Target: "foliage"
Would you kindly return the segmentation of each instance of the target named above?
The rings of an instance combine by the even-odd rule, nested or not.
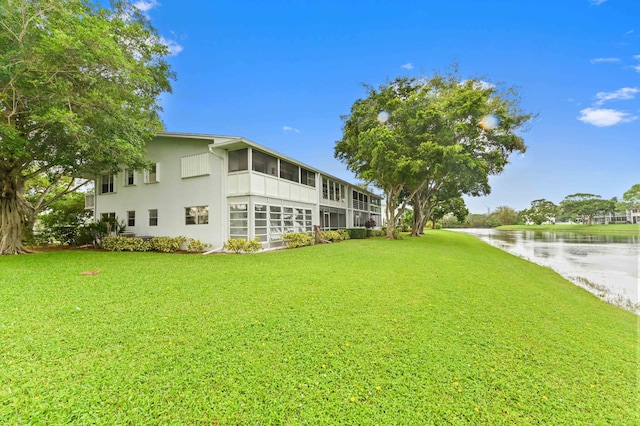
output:
[[[282,235],[285,242],[285,246],[288,248],[296,248],[301,247],[308,246],[312,245],[314,241],[314,237],[307,233],[289,233]]]
[[[348,233],[350,239],[363,239],[367,237],[367,230],[364,228],[349,228],[344,230]]]
[[[0,254],[25,253],[21,240],[23,229],[30,226],[38,212],[44,208],[51,195],[72,191],[98,173],[113,173],[121,167],[143,168],[147,163],[143,150],[145,143],[161,130],[159,99],[162,93],[171,90],[170,80],[173,76],[164,58],[170,53],[146,17],[127,0],[113,1],[110,8],[103,7],[104,2],[88,0],[40,0],[36,1],[6,0],[0,4],[0,145],[0,183]],[[30,193],[36,187],[40,194]]]
[[[326,241],[337,242],[345,240],[350,239],[350,236],[348,231],[344,229],[338,230],[329,230],[321,232],[321,239]]]
[[[640,184],[634,184],[629,190],[625,191],[620,202],[616,205],[616,209],[621,211],[626,210],[636,209],[640,207]]]
[[[439,224],[441,228],[443,223],[438,223],[438,220],[441,220],[448,214],[456,218],[458,222],[463,222],[469,213],[464,200],[460,197],[449,196],[435,202],[434,203],[430,215],[430,219],[437,229]]]
[[[192,238],[188,238],[187,242],[186,251],[190,253],[199,253],[204,252],[207,247],[210,247],[210,244],[204,243],[196,239]]]
[[[259,251],[262,249],[262,245],[257,237],[252,240],[248,240],[244,238],[229,238],[223,247],[226,251],[233,252],[237,254],[242,252],[247,253],[254,253]]]
[[[617,199],[608,200],[602,199],[600,195],[584,193],[577,193],[566,196],[565,198],[560,204],[564,214],[580,218],[581,223],[591,225],[594,216],[598,214],[609,213],[614,213]]]
[[[37,232],[42,235],[45,235],[48,242],[57,242],[61,244],[79,244],[83,235],[82,228],[87,222],[91,216],[91,212],[84,209],[84,193],[73,192],[71,193],[66,193],[50,203],[48,209],[38,216]]]
[[[481,195],[489,192],[488,176],[500,173],[505,167],[512,152],[525,152],[524,142],[515,132],[532,117],[518,109],[519,100],[514,89],[501,90],[496,86],[477,79],[462,79],[455,70],[447,75],[437,74],[429,78],[398,78],[377,88],[366,86],[367,96],[354,102],[349,114],[343,117],[343,138],[336,143],[334,153],[357,177],[373,184],[384,191],[389,221],[387,227],[388,237],[392,238],[393,230],[403,215],[409,202],[428,212],[439,191],[448,186],[446,193],[456,197],[462,194]],[[494,114],[500,118],[500,126],[493,129],[483,129],[478,125],[486,114]]]
[[[0,326],[3,340],[0,412],[4,424],[135,424],[328,424],[430,425],[453,424],[502,425],[639,425],[637,382],[637,315],[606,304],[551,271],[481,243],[472,237],[451,232],[432,232],[429,237],[390,241],[378,238],[342,244],[319,245],[303,250],[274,251],[256,256],[168,256],[157,253],[119,253],[66,250],[0,258]],[[98,275],[84,276],[81,271],[99,270]]]
[[[156,236],[149,240],[150,249],[156,251],[168,253],[175,252],[181,250],[182,246],[186,242],[186,238],[182,236],[175,237],[161,236]]]
[[[386,234],[386,230],[377,230],[373,229],[375,230],[371,230],[371,237],[384,237]]]
[[[517,223],[519,217],[517,212],[512,208],[507,206],[500,206],[490,213],[492,221],[498,225],[496,226],[507,225],[512,225]]]
[[[140,238],[135,238],[120,236],[106,236],[102,241],[101,247],[106,250],[111,251],[128,251],[145,252],[151,250],[151,246],[150,242],[145,241]]]
[[[559,212],[559,208],[552,202],[545,199],[539,199],[531,202],[531,207],[522,212],[522,216],[526,222],[530,222],[537,225],[542,224],[546,222],[550,223],[554,223],[555,219]],[[505,223],[504,225],[510,225]]]
[[[365,222],[365,228],[370,229],[375,227],[376,226],[376,222],[375,222],[374,218],[371,218]]]

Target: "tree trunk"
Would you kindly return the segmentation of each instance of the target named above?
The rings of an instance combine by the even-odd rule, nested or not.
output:
[[[9,173],[4,173],[0,172],[0,183],[1,187],[0,198],[0,255],[15,254],[22,254],[30,252],[22,245],[22,235],[28,215],[29,210],[27,201],[23,198],[24,188],[24,184],[19,176]]]

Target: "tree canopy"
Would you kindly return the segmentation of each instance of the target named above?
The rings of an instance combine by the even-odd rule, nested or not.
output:
[[[381,189],[385,195],[388,221],[387,236],[393,238],[393,229],[410,202],[414,208],[414,224],[419,214],[428,218],[435,207],[444,201],[440,195],[446,193],[447,197],[456,198],[463,194],[481,195],[490,193],[488,176],[502,172],[512,152],[525,152],[526,147],[522,137],[516,134],[532,116],[520,111],[518,93],[512,88],[501,89],[478,78],[462,79],[455,69],[449,73],[420,78],[398,78],[376,88],[366,85],[367,96],[354,102],[349,114],[343,116],[343,138],[336,142],[334,153],[358,177]]]
[[[113,172],[124,166],[142,168],[146,163],[142,147],[162,128],[158,101],[161,93],[171,91],[170,80],[174,77],[165,58],[170,53],[148,21],[129,1],[113,1],[108,8],[89,0],[5,0],[0,3],[0,175],[0,255],[26,252],[21,241],[22,230],[37,211],[47,205],[34,205],[24,195],[26,181],[43,174],[56,186],[63,177],[91,177],[98,173]]]
[[[564,213],[575,217],[579,217],[582,223],[592,224],[593,217],[598,214],[609,213],[614,213],[617,201],[615,197],[610,200],[602,199],[600,195],[585,193],[577,193],[575,194],[567,195],[560,205]]]

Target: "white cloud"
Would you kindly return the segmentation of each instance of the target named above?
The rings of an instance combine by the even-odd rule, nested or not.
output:
[[[402,64],[401,68],[409,70],[413,69],[414,67],[412,63],[408,63],[403,65]]]
[[[618,90],[614,92],[598,92],[596,95],[596,100],[595,105],[601,105],[607,101],[616,100],[627,100],[634,99],[635,95],[640,92],[640,88],[630,88],[626,87]]]
[[[608,0],[590,0],[590,5],[597,6],[598,6],[606,2]]]
[[[140,0],[133,3],[134,8],[135,7],[142,12],[146,12],[160,5],[157,0]]]
[[[286,132],[290,132],[301,133],[299,132],[301,131],[296,128],[288,126],[284,126],[283,125],[282,130]]]
[[[577,119],[583,122],[598,127],[606,127],[616,125],[622,123],[634,121],[638,118],[622,111],[607,109],[587,108],[580,111],[580,115]]]
[[[592,64],[601,63],[605,63],[620,62],[620,59],[618,58],[614,58],[611,57],[607,58],[595,58],[590,61]]]
[[[640,55],[634,55],[633,58],[637,60],[640,60]]]
[[[175,56],[183,50],[183,46],[182,46],[177,42],[173,40],[167,39],[163,38],[165,37],[160,37],[160,43],[161,43],[167,46],[171,55]]]
[[[638,65],[636,66],[632,67],[639,73],[640,73],[640,65]]]

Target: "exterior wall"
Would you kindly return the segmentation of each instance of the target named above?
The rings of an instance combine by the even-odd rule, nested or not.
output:
[[[201,140],[183,139],[176,141],[167,141],[160,137],[147,145],[147,157],[158,164],[158,183],[144,183],[144,172],[135,171],[135,186],[125,186],[124,173],[118,173],[115,182],[115,193],[99,194],[96,198],[95,212],[98,219],[102,213],[114,212],[119,220],[127,220],[127,211],[135,211],[136,226],[126,228],[128,232],[132,232],[139,236],[182,236],[194,238],[217,247],[222,245],[224,237],[220,224],[225,224],[222,229],[226,229],[226,202],[221,182],[226,173],[221,159],[209,153],[210,175],[181,178],[181,159],[186,156],[208,152],[208,143]],[[185,207],[209,206],[209,224],[185,225]],[[149,209],[158,209],[158,226],[149,226]]]

